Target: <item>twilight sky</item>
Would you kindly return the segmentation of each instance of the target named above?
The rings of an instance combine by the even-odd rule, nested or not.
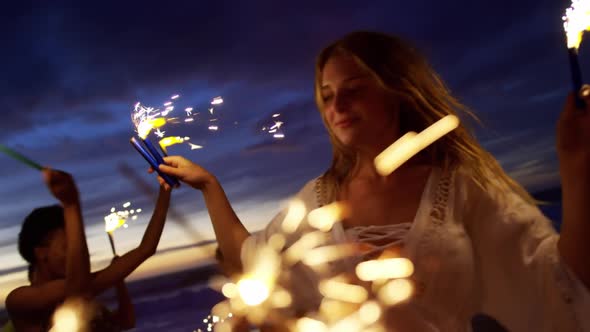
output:
[[[330,159],[330,146],[313,102],[313,58],[324,45],[348,32],[361,29],[395,33],[411,40],[424,51],[456,95],[480,116],[486,126],[475,130],[481,141],[519,181],[533,191],[558,184],[554,137],[555,122],[571,85],[560,18],[567,3],[553,0],[438,1],[431,0],[399,1],[192,1],[106,1],[94,2],[40,1],[3,4],[0,26],[0,74],[1,142],[44,164],[71,172],[79,183],[92,258],[97,267],[111,257],[102,217],[113,207],[119,207],[126,201],[143,210],[140,218],[114,234],[119,251],[124,252],[138,244],[152,209],[158,182],[146,172],[147,165],[127,142],[133,131],[129,114],[135,102],[158,107],[174,94],[179,93],[178,107],[192,107],[200,113],[195,122],[167,127],[168,134],[191,136],[191,141],[205,148],[191,151],[187,144],[170,148],[171,154],[180,154],[203,165],[219,177],[242,219],[252,231],[261,228],[281,206],[279,202],[326,168]],[[36,206],[54,203],[37,172],[0,154],[0,296],[16,284],[24,282],[24,262],[16,251],[16,240],[22,219]],[[146,270],[163,271],[158,262],[166,261],[171,269],[200,262],[204,256],[182,247],[213,237],[200,194],[186,187],[175,191],[170,216],[159,249],[167,249],[167,260],[155,258]],[[280,112],[286,138],[278,141],[260,130]],[[207,131],[209,101],[220,95],[226,102],[215,110],[219,120],[218,132]],[[582,45],[580,58],[585,77],[590,77],[590,46]]]

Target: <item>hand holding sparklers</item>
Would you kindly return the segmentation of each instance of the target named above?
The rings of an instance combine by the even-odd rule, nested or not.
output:
[[[164,173],[166,175],[174,177],[196,189],[203,190],[205,186],[215,180],[214,176],[202,167],[180,156],[169,156],[164,158],[165,163],[161,164],[159,168],[160,173]],[[160,183],[164,184],[164,178],[159,178]]]

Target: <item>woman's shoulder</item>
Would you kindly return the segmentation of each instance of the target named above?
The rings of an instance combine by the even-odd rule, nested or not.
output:
[[[298,199],[304,203],[308,208],[315,208],[320,206],[323,199],[325,189],[322,181],[323,175],[315,177],[305,183],[293,198]]]

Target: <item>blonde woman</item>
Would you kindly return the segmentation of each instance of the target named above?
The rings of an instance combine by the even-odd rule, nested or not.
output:
[[[375,156],[408,131],[420,131],[447,114],[472,115],[452,95],[426,61],[414,48],[398,38],[375,32],[356,32],[347,35],[324,49],[319,55],[316,68],[315,95],[320,113],[333,144],[333,161],[326,173],[310,182],[295,196],[305,203],[308,211],[334,201],[346,201],[352,209],[349,217],[333,229],[332,236],[367,244],[373,253],[388,248],[398,248],[414,262],[416,292],[409,302],[399,307],[397,315],[389,315],[388,327],[406,331],[467,331],[474,313],[483,313],[495,318],[511,331],[590,331],[590,208],[587,204],[590,197],[590,109],[577,110],[570,95],[558,127],[558,149],[563,195],[563,223],[561,235],[557,234],[528,193],[506,174],[491,154],[483,149],[468,130],[462,125],[423,151],[389,176],[383,177],[376,172],[373,162]],[[280,213],[263,231],[244,242],[250,235],[234,213],[218,181],[206,170],[180,157],[169,157],[161,170],[180,179],[203,192],[225,265],[238,272],[241,267],[241,250],[248,250],[277,232],[286,212]],[[310,281],[294,270],[292,288],[304,290],[293,292],[296,315],[316,310],[320,299],[318,294],[297,286]],[[287,242],[292,242],[306,231],[303,227]],[[586,105],[590,105],[590,99],[586,93]]]

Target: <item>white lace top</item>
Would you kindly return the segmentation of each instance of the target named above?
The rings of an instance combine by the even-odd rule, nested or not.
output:
[[[493,317],[510,331],[590,331],[590,292],[568,269],[561,260],[556,247],[558,236],[550,222],[536,206],[526,203],[514,194],[484,191],[474,183],[467,173],[460,170],[449,172],[433,169],[425,188],[414,221],[384,226],[353,227],[345,230],[338,223],[332,230],[333,239],[353,239],[360,242],[380,242],[379,249],[403,243],[404,252],[415,264],[413,279],[417,290],[409,304],[399,308],[401,317],[406,320],[403,324],[409,331],[469,331],[471,317],[479,312]],[[296,196],[305,203],[308,211],[326,204],[320,180],[316,179],[309,182]],[[246,258],[257,242],[266,240],[277,231],[287,212],[283,211],[277,215],[263,231],[252,236],[242,248],[242,259]],[[301,290],[292,292],[301,296],[295,300],[295,305],[306,306],[317,305],[319,295],[303,284],[314,281],[300,271],[293,270],[293,275],[301,277]],[[286,243],[292,243],[307,230],[302,226]]]

